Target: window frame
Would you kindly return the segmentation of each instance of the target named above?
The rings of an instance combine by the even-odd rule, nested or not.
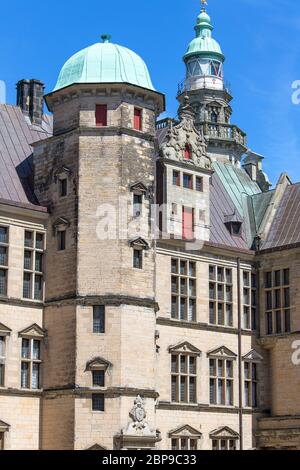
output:
[[[291,312],[293,307],[291,302],[292,298],[291,291],[291,269],[286,267],[284,268],[275,268],[264,271],[263,275],[264,297],[265,327],[265,334],[268,336],[272,336],[288,334],[292,332],[291,317]]]
[[[106,310],[105,305],[95,305],[97,306],[93,306],[93,318],[92,316],[93,322],[93,329],[92,327],[93,334],[104,335],[106,332]],[[100,328],[98,328],[102,331],[95,331],[97,330],[96,325],[96,311],[98,310],[102,317],[99,321]],[[103,326],[101,329],[101,322]]]
[[[211,406],[220,406],[233,407],[234,405],[234,366],[234,359],[227,357],[209,357],[209,401]],[[227,388],[228,382],[230,385],[230,403],[228,403],[227,396]],[[227,364],[230,363],[231,376],[227,374]],[[220,369],[218,364],[222,363],[222,374],[219,373]],[[213,398],[211,392],[212,390],[212,382],[213,384]],[[213,364],[214,375],[212,373],[212,362]],[[219,399],[220,395],[221,390],[221,400]],[[220,381],[221,383],[221,389],[220,386]]]
[[[10,232],[10,227],[7,225],[0,224],[0,229],[4,229],[6,232],[5,241],[1,241],[1,238],[0,241],[0,249],[3,249],[4,252],[5,262],[4,264],[0,264],[0,271],[5,274],[4,275],[3,277],[4,281],[2,285],[4,286],[3,291],[0,290],[0,297],[5,297],[7,296],[8,286],[8,281],[9,259],[9,254]]]
[[[104,413],[105,411],[105,394],[103,393],[93,393],[91,399],[91,409],[92,413]],[[94,405],[95,403],[96,398],[100,398],[100,396],[103,404],[103,409],[95,409]]]
[[[250,331],[255,331],[257,328],[257,273],[253,271],[247,270],[243,270],[242,275],[242,284],[243,288],[242,292],[243,300],[243,320],[242,318],[243,329]],[[246,325],[246,318],[248,315],[248,321]],[[246,311],[248,313],[246,316]]]
[[[45,240],[46,234],[43,232],[32,230],[25,229],[24,234],[23,268],[23,285],[22,298],[28,301],[43,302],[44,298],[45,291],[44,270],[45,248]],[[25,277],[29,277],[29,296],[25,295]],[[30,234],[32,235],[31,239],[32,241],[31,245],[26,244],[26,234]],[[40,255],[41,259],[41,266],[42,270],[41,271],[37,269],[37,259]],[[30,266],[26,266],[26,253],[30,253]],[[39,243],[37,239],[38,235],[42,237],[42,247],[40,248],[37,243]],[[36,289],[37,284],[36,281],[37,279],[41,284],[41,289]],[[37,296],[36,292],[41,293]]]
[[[209,272],[208,276],[209,280],[209,323],[211,325],[219,327],[223,327],[234,328],[233,307],[234,307],[233,296],[234,289],[233,288],[233,268],[225,266],[209,264],[208,268]],[[211,295],[213,291],[213,296]]]
[[[143,108],[137,107],[135,105],[134,110],[134,119],[133,126],[134,130],[141,132],[143,131]],[[138,115],[136,114],[137,112],[138,114]],[[138,126],[137,124],[138,121]]]
[[[245,408],[258,408],[259,404],[259,385],[258,366],[258,362],[254,361],[245,360],[244,363],[243,373],[244,375],[244,404]],[[246,375],[246,366],[248,366],[249,373],[250,374]],[[246,400],[246,392],[248,390],[248,395]],[[253,370],[255,370],[255,375],[253,374]],[[255,400],[254,397],[254,391],[255,393]]]
[[[7,335],[5,335],[0,332],[0,343],[2,340],[3,348],[3,355],[1,355],[1,348],[0,351],[0,388],[5,388],[6,379],[5,374],[6,376],[6,359],[7,339]]]
[[[142,248],[133,247],[133,267],[134,269],[143,270],[144,261],[143,250]],[[135,256],[138,254],[138,257]]]
[[[96,127],[107,127],[108,125],[108,105],[104,103],[97,103],[95,107],[95,123]],[[105,119],[104,120],[100,122],[99,117],[100,112],[98,113],[101,107],[102,108],[103,116],[105,115]]]
[[[197,383],[197,378],[198,376],[197,371],[198,363],[197,358],[197,354],[191,352],[171,351],[171,402],[179,404],[182,403],[197,405],[197,394],[198,390]],[[191,387],[192,379],[194,382],[194,399],[191,399]],[[175,381],[176,392],[176,396],[174,399],[173,390],[173,385]],[[194,372],[191,372],[191,359],[195,360],[193,366]],[[174,371],[173,365],[176,358],[176,371]],[[182,364],[185,364],[185,373],[182,369]],[[184,392],[182,395],[182,386],[184,386]]]
[[[42,338],[31,337],[21,336],[20,373],[20,388],[23,390],[31,390],[38,391],[42,389],[42,361]],[[38,368],[38,386],[33,388],[34,368],[37,364]],[[23,380],[23,371],[22,367],[24,363],[27,365],[27,374],[26,386],[22,386]],[[35,357],[34,352],[34,342],[38,342],[39,346],[39,354],[38,358]],[[22,354],[25,349],[23,346],[25,340],[29,342],[29,348],[25,348],[30,352],[27,356]]]
[[[197,265],[196,261],[180,258],[171,258],[171,320],[184,321],[191,323],[197,323]],[[176,312],[174,312],[173,307],[176,303]],[[173,268],[176,264],[176,273]],[[177,288],[175,292],[175,288],[174,290],[175,283]],[[184,310],[182,312],[182,305]],[[192,308],[192,313],[190,309],[190,308]]]

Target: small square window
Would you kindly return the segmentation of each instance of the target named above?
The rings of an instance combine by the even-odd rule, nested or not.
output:
[[[133,267],[137,269],[143,269],[143,254],[142,250],[134,249],[133,254]]]
[[[66,178],[59,180],[59,196],[61,197],[63,197],[67,196],[68,182]]]
[[[66,248],[66,232],[64,229],[63,231],[59,231],[57,235],[58,247],[58,251],[64,251]]]
[[[180,172],[176,171],[173,171],[173,185],[176,186],[180,186]]]
[[[106,386],[105,385],[105,371],[103,370],[96,370],[92,371],[93,386],[102,387]]]
[[[183,187],[187,189],[193,189],[193,176],[188,174],[184,174],[183,177]]]
[[[102,394],[93,394],[92,397],[92,410],[95,411],[104,411],[104,395]]]

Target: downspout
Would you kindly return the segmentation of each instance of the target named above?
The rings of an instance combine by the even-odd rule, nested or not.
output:
[[[239,391],[239,423],[240,445],[240,450],[243,450],[243,393],[242,370],[242,321],[241,288],[241,261],[239,257],[237,260],[237,274],[238,306],[238,369]]]

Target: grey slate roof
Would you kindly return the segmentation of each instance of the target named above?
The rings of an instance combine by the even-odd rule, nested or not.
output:
[[[33,173],[32,150],[31,144],[42,139],[49,137],[52,133],[52,117],[45,114],[42,128],[31,124],[29,118],[24,115],[19,107],[10,105],[4,105],[0,104],[0,199],[6,201],[24,204],[38,204],[33,192]]]
[[[262,244],[261,249],[266,249],[277,248],[300,243],[300,183],[299,183],[288,186],[286,188],[272,223],[270,230],[266,239]]]

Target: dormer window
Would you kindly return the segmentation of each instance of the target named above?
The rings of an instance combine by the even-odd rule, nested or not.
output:
[[[184,152],[184,159],[187,160],[191,160],[192,157],[192,153],[191,148],[189,144],[186,144]]]
[[[235,212],[233,214],[225,216],[225,226],[232,236],[239,237],[243,236],[242,235],[242,226],[243,220],[238,213]]]

